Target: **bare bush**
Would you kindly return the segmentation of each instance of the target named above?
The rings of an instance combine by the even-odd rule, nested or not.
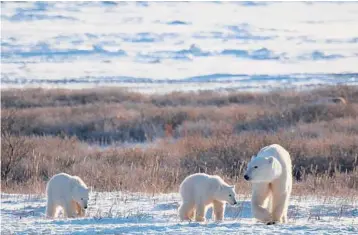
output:
[[[2,112],[1,133],[1,179],[6,183],[11,179],[19,181],[25,179],[24,172],[20,175],[15,174],[16,168],[21,160],[23,158],[31,152],[31,144],[26,141],[26,138],[21,136],[15,136],[11,133],[13,128],[16,124],[15,119],[16,110],[10,110],[6,112]]]
[[[241,178],[250,158],[266,145],[277,143],[286,148],[291,154],[295,181],[294,192],[303,193],[331,192],[333,188],[340,193],[357,190],[358,168],[358,88],[341,86],[300,92],[241,93],[237,92],[220,93],[214,92],[184,93],[178,92],[167,95],[143,95],[115,89],[93,89],[80,91],[31,89],[6,91],[2,92],[1,129],[1,176],[3,189],[8,191],[18,189],[43,191],[47,180],[54,174],[61,172],[79,175],[97,190],[121,190],[155,192],[163,192],[176,191],[181,181],[189,174],[196,172],[205,172],[222,175],[227,180],[238,185],[244,190],[249,190],[249,185]],[[315,101],[342,96],[348,103],[337,102],[319,103]]]

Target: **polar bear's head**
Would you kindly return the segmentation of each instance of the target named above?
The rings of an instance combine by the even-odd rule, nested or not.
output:
[[[87,209],[88,205],[89,194],[89,190],[85,184],[81,181],[80,183],[78,182],[73,182],[72,187],[72,199],[80,205],[82,209]]]
[[[244,177],[247,181],[256,182],[270,182],[272,181],[281,175],[282,171],[282,167],[279,161],[275,158],[271,156],[269,157],[253,157],[249,163],[245,174]]]
[[[216,199],[221,201],[225,201],[232,205],[238,204],[237,203],[236,199],[235,186],[225,185],[220,185],[215,193],[215,195]]]

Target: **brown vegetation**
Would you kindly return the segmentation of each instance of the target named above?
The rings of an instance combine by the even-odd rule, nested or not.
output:
[[[339,193],[356,192],[358,188],[358,88],[353,86],[339,86],[299,92],[295,91],[260,93],[237,92],[223,93],[212,92],[186,93],[177,92],[166,95],[145,95],[114,88],[78,90],[35,89],[15,90],[1,90],[1,169],[2,189],[8,191],[21,189],[27,191],[43,191],[47,180],[55,173],[64,172],[78,175],[97,190],[122,190],[156,192],[166,192],[176,190],[182,179],[190,173],[199,172],[216,173],[237,184],[242,191],[249,191],[249,185],[241,179],[248,160],[264,146],[277,142],[289,151],[293,160],[295,183],[294,193],[321,192],[329,191]],[[335,102],[336,97],[342,98],[345,102]],[[323,99],[332,101],[323,103],[316,102]]]

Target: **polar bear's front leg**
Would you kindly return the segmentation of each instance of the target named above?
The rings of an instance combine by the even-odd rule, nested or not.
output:
[[[272,216],[267,209],[262,207],[263,206],[257,205],[253,205],[252,208],[253,216],[257,219],[263,222],[267,222],[272,221]]]
[[[80,205],[80,204],[74,201],[71,202],[74,204],[73,206],[75,209],[76,214],[80,217],[84,217],[85,215],[85,211]]]
[[[253,216],[257,219],[263,222],[268,222],[272,221],[272,216],[268,209],[263,207],[264,204],[270,195],[271,192],[268,184],[264,183],[257,183],[253,185],[253,189],[251,203],[251,207]]]
[[[285,214],[285,215],[282,216],[282,223],[287,223],[288,219],[287,218],[287,210]]]
[[[205,222],[206,208],[206,206],[202,203],[200,203],[196,205],[195,221],[200,222]]]
[[[225,203],[224,203],[220,201],[214,200],[213,203],[213,207],[214,217],[216,221],[222,221],[224,218],[225,207]]]
[[[56,214],[56,210],[57,206],[53,204],[54,203],[50,200],[48,200],[46,208],[46,216],[49,218],[54,218]]]
[[[81,217],[85,217],[85,209],[83,209],[81,208],[79,213],[77,214]]]
[[[195,207],[193,206],[191,210],[189,211],[188,216],[190,220],[194,220],[195,211]]]
[[[74,208],[72,202],[68,202],[70,203],[66,203],[63,209],[64,209],[64,216],[69,218],[73,218],[76,217],[76,208]]]
[[[185,220],[192,220],[193,218],[194,211],[194,207],[193,203],[183,202],[181,206],[179,208],[179,216],[182,221]]]
[[[284,192],[283,194],[277,195],[274,194],[272,204],[273,202],[273,209],[272,213],[273,217],[273,221],[281,222],[282,223],[286,223],[287,221],[288,200],[288,193]]]

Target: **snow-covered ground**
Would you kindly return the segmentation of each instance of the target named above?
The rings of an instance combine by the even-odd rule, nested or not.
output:
[[[280,87],[304,87],[322,84],[358,84],[358,2],[180,2],[108,2],[1,2],[1,84],[2,88],[30,86],[78,88],[98,86],[121,86],[136,90],[162,92],[176,90],[191,90],[221,88],[248,89],[266,89]]]
[[[39,195],[1,194],[1,234],[228,234],[340,234],[358,234],[358,202],[353,199],[322,197],[293,197],[289,210],[289,224],[270,226],[255,222],[251,216],[249,200],[248,196],[238,196],[240,203],[236,206],[228,206],[225,215],[225,222],[215,223],[211,218],[211,210],[207,211],[210,219],[205,223],[187,222],[180,222],[177,215],[177,209],[180,201],[178,194],[168,194],[154,195],[146,194],[113,192],[103,193],[93,192],[90,196],[90,204],[85,218],[77,219],[65,219],[61,218],[54,220],[44,218],[46,200],[45,196]]]

